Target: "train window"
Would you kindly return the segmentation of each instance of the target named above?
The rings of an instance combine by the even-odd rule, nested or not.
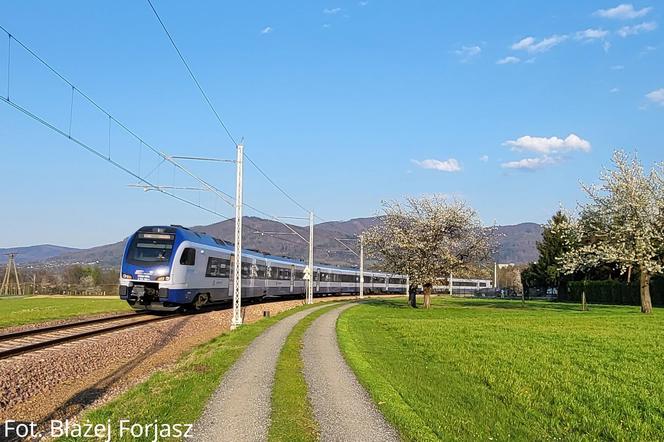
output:
[[[259,264],[257,265],[256,266],[256,274],[257,278],[262,279],[266,279],[267,272],[268,268],[266,266]]]
[[[367,283],[371,283],[371,277],[369,276],[364,276],[364,282]]]
[[[304,275],[304,272],[301,270],[296,270],[295,273],[295,279],[299,280],[303,279]]]
[[[209,257],[208,259],[206,271],[206,277],[229,278],[230,260],[226,259],[213,257]]]
[[[349,283],[356,282],[356,276],[352,275],[342,274],[340,277],[341,282]]]
[[[145,233],[139,232],[132,240],[127,255],[127,261],[136,265],[142,265],[146,263],[161,263],[169,261],[173,250],[174,239],[174,235]]]
[[[180,264],[182,265],[191,266],[195,265],[196,251],[194,248],[185,248],[180,258]]]
[[[250,278],[251,276],[251,264],[243,262],[242,265],[242,269],[241,274],[242,272],[242,278]]]

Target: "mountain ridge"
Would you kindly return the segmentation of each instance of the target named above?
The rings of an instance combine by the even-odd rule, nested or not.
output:
[[[308,257],[308,245],[297,236],[309,239],[309,226],[288,225],[298,234],[293,233],[290,229],[280,222],[249,216],[243,218],[243,247],[279,256],[303,259]],[[104,267],[118,267],[127,237],[114,243],[83,249],[46,245],[0,249],[0,253],[9,253],[4,251],[31,249],[29,253],[22,253],[17,256],[17,262],[21,265],[31,264],[35,266],[58,267],[75,264],[95,264]],[[315,250],[316,262],[334,265],[357,266],[358,258],[337,240],[356,238],[366,229],[380,222],[380,217],[366,217],[340,221],[329,221],[315,225]],[[537,260],[536,244],[541,238],[542,225],[534,223],[521,223],[515,225],[497,226],[499,248],[496,257],[497,262],[521,264]],[[200,233],[206,233],[229,242],[233,242],[234,230],[234,219],[206,225],[194,226],[190,229]],[[351,242],[343,241],[350,247],[356,249]]]

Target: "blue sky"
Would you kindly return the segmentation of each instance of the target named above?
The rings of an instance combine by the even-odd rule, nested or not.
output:
[[[572,208],[583,198],[578,181],[593,182],[615,148],[636,150],[647,165],[662,160],[662,122],[664,115],[664,39],[661,22],[664,4],[654,1],[625,4],[607,1],[401,2],[369,1],[245,2],[153,2],[235,138],[245,137],[246,152],[275,180],[324,219],[332,220],[375,215],[384,199],[440,192],[469,200],[486,223],[544,222],[561,203]],[[0,2],[0,24],[145,140],[167,153],[233,158],[233,146],[198,93],[147,4],[142,1],[90,2],[9,1]],[[208,224],[219,218],[158,194],[127,187],[135,180],[0,101],[0,174],[4,186],[0,194],[0,247],[45,243],[87,247],[120,239],[144,224]],[[14,43],[11,51],[10,98],[60,128],[68,130],[72,90],[37,63]],[[300,216],[304,214],[247,165],[245,201],[277,216]],[[108,151],[108,121],[77,95],[73,105],[72,134],[104,152]],[[132,138],[111,127],[111,158],[143,175],[159,163]],[[227,164],[186,164],[225,192],[234,193],[234,169]],[[149,177],[160,185],[196,186],[170,165],[161,165]],[[206,192],[183,192],[179,194],[232,218],[233,209]],[[7,35],[0,33],[0,95],[7,95]]]

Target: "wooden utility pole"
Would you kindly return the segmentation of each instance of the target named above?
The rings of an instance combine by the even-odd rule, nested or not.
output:
[[[11,274],[13,269],[14,276],[17,289],[16,294],[20,296],[22,295],[22,291],[19,277],[15,260],[16,253],[7,253],[8,259],[2,284],[0,287],[0,296],[5,295],[11,295]]]

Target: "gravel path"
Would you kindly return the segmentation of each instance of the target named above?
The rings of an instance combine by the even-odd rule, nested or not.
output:
[[[315,320],[305,334],[302,354],[304,367],[304,373],[308,388],[308,395],[321,430],[321,441],[400,441],[398,433],[389,425],[373,403],[368,394],[359,383],[345,361],[338,347],[336,331],[336,321],[341,312],[353,305],[349,304],[325,313]]]
[[[295,325],[306,316],[314,311],[324,307],[324,305],[305,310],[287,317],[276,323],[255,339],[224,377],[219,387],[211,399],[201,418],[194,426],[194,439],[198,441],[266,441],[270,424],[271,402],[271,395],[278,357],[287,337]]]

